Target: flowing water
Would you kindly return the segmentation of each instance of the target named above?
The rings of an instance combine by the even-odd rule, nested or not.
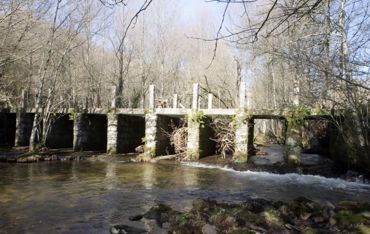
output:
[[[291,174],[281,175],[264,172],[238,172],[225,167],[208,165],[199,163],[184,163],[166,162],[154,164],[124,163],[118,161],[114,162],[65,162],[30,164],[0,164],[0,233],[109,233],[109,227],[113,224],[126,224],[140,227],[140,223],[129,222],[127,217],[145,212],[157,201],[166,203],[179,210],[190,208],[192,200],[198,197],[216,199],[221,201],[234,202],[242,201],[249,197],[254,197],[286,201],[302,196],[318,201],[323,201],[327,200],[333,203],[343,200],[354,200],[366,202],[370,202],[370,185],[355,183],[337,179],[330,179],[317,176]]]

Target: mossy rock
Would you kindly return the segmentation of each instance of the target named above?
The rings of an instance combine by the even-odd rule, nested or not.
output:
[[[365,218],[360,214],[356,214],[350,211],[346,210],[342,210],[338,212],[335,217],[339,222],[341,224],[346,225],[350,225],[361,224],[364,220]]]

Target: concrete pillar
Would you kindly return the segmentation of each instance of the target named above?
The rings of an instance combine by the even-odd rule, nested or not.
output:
[[[107,126],[107,153],[110,154],[117,154],[118,142],[118,115],[115,113],[108,113],[107,116],[108,123]]]
[[[214,94],[210,93],[208,95],[208,109],[212,109],[213,107],[213,95]]]
[[[155,110],[155,87],[154,85],[150,85],[149,88],[149,109],[153,110],[154,108]]]
[[[20,107],[23,109],[26,108],[26,92],[23,88],[22,90],[21,95],[21,103]]]
[[[187,152],[187,158],[190,160],[198,160],[200,157],[200,130],[201,126],[199,121],[197,121],[196,114],[197,116],[196,112],[192,112],[192,113],[188,115],[188,133]]]
[[[240,84],[239,91],[239,108],[243,109],[245,108],[246,100],[246,84],[245,82],[241,82]]]
[[[74,119],[73,138],[74,136],[73,145],[73,150],[76,151],[82,151],[83,149],[84,144],[87,140],[87,136],[86,132],[84,128],[84,114],[80,113],[76,113],[78,114],[74,114]]]
[[[293,123],[289,121],[288,122],[287,130],[286,134],[285,153],[285,158],[287,163],[292,164],[300,164],[301,160],[302,146],[302,136],[303,126],[301,126],[297,123]]]
[[[300,104],[300,87],[299,80],[295,79],[293,82],[293,87],[294,85],[293,92],[293,103],[295,106],[299,106]]]
[[[197,110],[199,106],[199,84],[194,84],[193,87],[193,93],[192,104],[192,108],[193,110]]]
[[[250,129],[249,124],[251,120],[247,118],[246,119],[246,115],[244,111],[240,111],[235,117],[235,153],[234,151],[233,161],[237,163],[243,163],[247,162],[248,158],[248,153],[250,142],[249,144],[250,138],[250,133],[249,129]],[[253,139],[252,137],[252,141],[253,143]]]
[[[111,97],[112,99],[111,104],[111,108],[116,108],[116,86],[112,86],[111,89]]]
[[[176,94],[174,94],[173,99],[173,108],[176,109],[178,108],[178,95]]]
[[[157,135],[157,121],[158,117],[155,113],[151,112],[150,112],[145,115],[145,135],[144,160],[148,160],[156,156]]]
[[[15,146],[17,147],[22,146],[29,146],[30,139],[32,128],[34,116],[34,114],[25,113],[19,112],[18,114],[17,112],[16,123]]]

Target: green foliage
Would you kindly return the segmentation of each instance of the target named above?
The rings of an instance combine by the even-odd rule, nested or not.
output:
[[[147,142],[147,138],[146,137],[142,137],[144,138],[141,138],[141,142],[145,144]]]
[[[233,126],[239,126],[241,124],[245,124],[251,120],[252,118],[252,113],[248,111],[243,111],[238,113],[232,117],[232,121],[231,121]]]
[[[185,119],[189,122],[187,123],[196,123],[200,125],[202,129],[203,128],[205,127],[205,115],[203,111],[198,111],[191,114],[192,115],[187,115]]]
[[[69,114],[69,120],[75,121],[77,117],[78,111],[78,109],[72,109],[70,113]]]
[[[303,126],[305,118],[311,114],[311,110],[307,108],[303,107],[297,107],[293,108],[288,109],[290,110],[285,111],[284,115],[286,118],[288,122],[288,125],[289,127],[294,129],[299,128],[302,126]]]
[[[361,214],[355,214],[350,211],[346,210],[342,210],[337,213],[336,217],[339,221],[340,223],[345,225],[358,224],[362,222],[364,218],[363,217]]]

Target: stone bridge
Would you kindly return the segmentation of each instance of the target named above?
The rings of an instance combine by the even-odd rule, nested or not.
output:
[[[286,159],[290,162],[299,163],[301,152],[302,121],[309,119],[327,119],[331,117],[320,111],[307,110],[303,114],[296,108],[281,110],[252,110],[244,108],[246,100],[245,88],[240,88],[239,108],[231,109],[218,109],[212,108],[212,95],[209,96],[207,109],[199,109],[199,84],[194,84],[193,92],[192,107],[187,109],[178,107],[176,97],[171,108],[155,108],[155,86],[149,86],[149,106],[145,109],[129,109],[115,108],[114,104],[109,108],[86,109],[78,112],[74,109],[61,109],[54,112],[55,120],[47,136],[46,145],[50,148],[72,148],[76,151],[92,151],[107,152],[111,154],[122,153],[134,153],[137,146],[145,143],[144,153],[152,157],[175,153],[170,145],[170,139],[162,130],[171,130],[169,124],[179,124],[181,119],[185,119],[188,126],[188,132],[187,153],[190,158],[195,160],[202,157],[215,154],[215,143],[210,140],[214,133],[210,127],[205,123],[216,117],[229,117],[230,121],[234,121],[235,131],[235,151],[234,160],[244,163],[253,150],[254,128],[254,122],[258,119],[278,119],[286,122],[286,138],[285,145]],[[28,146],[36,109],[27,108],[19,109],[3,109],[0,114],[0,146]],[[240,87],[246,87],[243,83]]]

